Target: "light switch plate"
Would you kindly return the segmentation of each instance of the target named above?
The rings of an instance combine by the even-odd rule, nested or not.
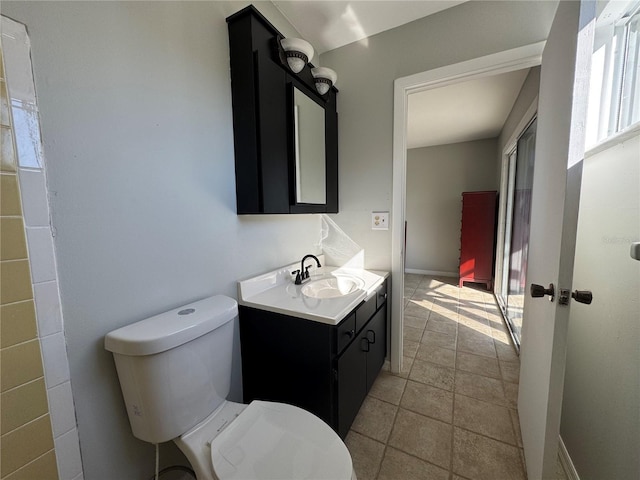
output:
[[[385,211],[373,211],[371,219],[371,228],[374,230],[388,230],[389,226],[389,212]]]

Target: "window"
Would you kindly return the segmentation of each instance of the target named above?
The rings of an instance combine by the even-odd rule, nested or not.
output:
[[[640,0],[629,1],[609,1],[597,18],[592,62],[588,119],[587,124],[587,148],[592,146],[640,122]]]

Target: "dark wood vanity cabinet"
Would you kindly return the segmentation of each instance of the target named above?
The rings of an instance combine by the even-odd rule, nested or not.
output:
[[[247,307],[240,305],[240,328],[244,403],[257,399],[275,401],[296,405],[313,413],[325,421],[344,439],[364,399],[383,365],[387,351],[387,281],[385,280],[372,297],[362,303],[336,326]],[[362,321],[363,312],[369,316]]]
[[[251,5],[228,18],[233,115],[237,210],[237,214],[334,213],[338,213],[338,139],[336,89],[332,87],[326,95],[318,95],[309,64],[298,74],[293,73],[283,62],[279,40],[283,35]],[[323,174],[311,175],[312,189],[321,190],[324,182],[324,194],[321,200],[307,203],[297,195],[300,182],[300,150],[296,145],[296,128],[304,128],[303,117],[294,114],[294,92],[304,96],[324,114],[324,128],[307,129],[325,136],[317,141],[320,145],[324,144],[325,164],[312,170],[323,170]]]

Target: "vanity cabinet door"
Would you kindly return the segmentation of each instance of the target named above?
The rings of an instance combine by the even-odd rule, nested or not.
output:
[[[366,367],[367,355],[362,346],[363,342],[362,339],[356,339],[350,345],[337,360],[338,406],[338,432],[341,438],[345,438],[352,423],[356,416],[365,397],[367,392],[366,377]]]
[[[367,355],[366,381],[367,385],[366,390],[369,391],[384,363],[386,355],[386,308],[380,308],[362,332],[366,338],[369,348]]]

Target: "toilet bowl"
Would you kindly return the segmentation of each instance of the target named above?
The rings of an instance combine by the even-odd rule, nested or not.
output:
[[[246,405],[225,400],[230,388],[233,331],[238,312],[237,303],[229,297],[217,296],[204,299],[110,332],[105,338],[105,348],[113,353],[133,435],[147,442],[158,443],[173,440],[189,460],[199,480],[261,480],[310,479],[355,480],[351,458],[343,441],[327,424],[309,412],[291,405],[256,400]]]

